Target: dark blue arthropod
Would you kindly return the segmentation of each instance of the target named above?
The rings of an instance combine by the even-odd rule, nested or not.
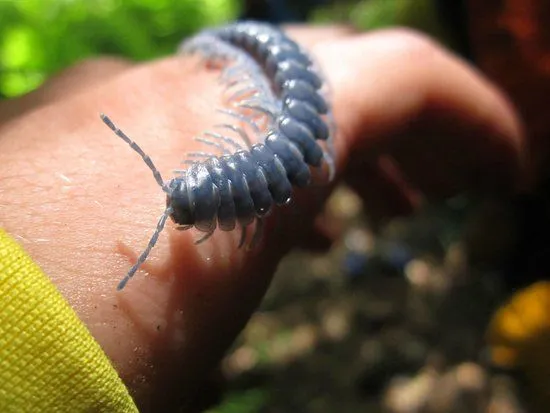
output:
[[[302,48],[275,26],[254,22],[240,22],[214,29],[208,29],[185,41],[180,48],[181,54],[197,53],[208,62],[223,61],[221,80],[230,95],[224,107],[218,110],[228,116],[229,122],[214,126],[221,132],[207,131],[194,139],[211,149],[206,151],[188,153],[187,168],[177,171],[177,176],[165,182],[148,155],[104,114],[101,119],[140,156],[151,170],[158,184],[166,194],[166,208],[146,248],[117,287],[121,290],[145,260],[155,244],[169,216],[183,230],[194,227],[205,235],[195,243],[201,243],[210,237],[218,227],[221,231],[231,231],[240,226],[242,232],[239,248],[245,244],[247,226],[256,223],[250,245],[254,246],[261,238],[263,218],[276,206],[288,204],[291,200],[294,187],[305,187],[311,184],[313,168],[327,166],[329,182],[334,177],[333,126],[330,107],[324,91],[326,85],[314,62]]]

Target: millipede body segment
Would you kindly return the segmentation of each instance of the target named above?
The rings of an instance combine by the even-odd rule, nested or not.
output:
[[[334,176],[333,126],[329,103],[324,92],[325,82],[311,58],[301,47],[275,26],[254,22],[241,22],[206,30],[183,42],[179,51],[184,54],[198,53],[206,62],[221,61],[223,65],[220,80],[231,94],[225,106],[218,110],[229,118],[228,123],[216,125],[220,132],[207,131],[195,139],[209,150],[188,153],[187,166],[169,181],[164,181],[151,160],[139,146],[114,125],[108,117],[102,115],[103,121],[138,153],[152,171],[157,182],[166,194],[166,208],[148,245],[117,288],[122,289],[144,261],[155,244],[169,216],[182,229],[194,228],[205,234],[197,243],[206,241],[218,227],[221,231],[231,231],[239,227],[242,232],[239,248],[246,242],[246,228],[255,222],[255,232],[249,245],[255,245],[261,237],[263,218],[277,205],[285,205],[291,201],[294,187],[305,187],[311,184],[313,169],[327,166],[329,182]]]

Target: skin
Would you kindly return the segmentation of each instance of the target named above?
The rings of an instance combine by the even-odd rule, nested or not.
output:
[[[194,58],[171,57],[139,65],[115,59],[102,59],[82,63],[53,77],[40,89],[24,97],[0,103],[0,224],[20,242],[70,303],[113,362],[142,411],[172,411],[184,405],[189,410],[196,394],[205,390],[207,381],[223,354],[258,305],[282,256],[292,247],[314,245],[320,236],[313,223],[332,187],[302,190],[293,206],[271,215],[261,247],[252,253],[236,249],[239,233],[219,233],[200,247],[192,245],[197,233],[176,231],[170,222],[145,266],[121,293],[115,286],[145,246],[164,207],[164,196],[141,159],[99,121],[99,111],[107,114],[150,155],[167,180],[186,151],[196,149],[190,138],[221,120],[212,108],[219,106],[221,88],[217,80],[218,72],[201,67]],[[461,191],[512,192],[525,183],[521,123],[506,98],[476,70],[420,34],[398,29],[359,35],[340,27],[316,28],[293,27],[288,30],[314,54],[331,85],[335,117],[339,128],[336,140],[338,174],[357,190],[373,215],[384,216],[411,211],[420,198],[441,198]]]

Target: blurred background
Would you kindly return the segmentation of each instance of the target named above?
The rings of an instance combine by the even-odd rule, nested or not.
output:
[[[397,23],[419,26],[443,36],[444,32],[433,17],[436,12],[431,0],[374,0],[368,1],[290,0],[0,0],[0,94],[4,97],[16,96],[29,91],[36,87],[49,75],[77,61],[102,54],[112,54],[138,60],[146,60],[172,53],[183,38],[202,28],[241,18],[264,20],[275,23],[308,21],[325,22],[339,21],[352,23],[360,28],[368,29]]]
[[[285,259],[265,300],[223,362],[220,371],[201,403],[210,413],[285,412],[391,412],[395,413],[502,412],[546,412],[550,403],[550,288],[547,282],[550,239],[549,195],[546,170],[550,125],[546,112],[550,93],[550,35],[544,24],[550,17],[550,1],[494,0],[486,3],[475,0],[19,0],[0,0],[0,100],[16,97],[37,88],[50,75],[84,58],[109,54],[142,61],[173,53],[180,41],[200,28],[238,19],[253,19],[274,22],[348,23],[363,31],[401,24],[424,31],[475,64],[509,93],[525,120],[539,179],[536,192],[511,199],[472,199],[462,195],[438,204],[427,204],[411,217],[387,219],[370,215],[368,207],[347,187],[340,187],[329,202],[323,216],[335,239],[330,250],[317,253],[297,251]]]

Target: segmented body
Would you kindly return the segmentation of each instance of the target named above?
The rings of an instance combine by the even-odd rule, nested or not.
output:
[[[242,229],[241,246],[245,241],[247,227],[256,221],[256,233],[251,242],[255,242],[261,232],[262,219],[274,206],[290,203],[294,187],[305,187],[311,183],[311,168],[328,167],[328,181],[334,176],[333,134],[329,104],[323,92],[324,82],[313,61],[303,49],[275,26],[253,22],[241,22],[214,29],[206,30],[184,42],[179,50],[183,53],[199,53],[207,61],[221,60],[225,66],[220,77],[227,88],[237,89],[228,101],[228,107],[222,108],[235,124],[220,125],[240,137],[246,148],[228,134],[207,132],[196,140],[223,153],[219,155],[206,151],[190,153],[194,160],[188,162],[189,166],[165,184],[159,173],[144,152],[107,118],[103,117],[104,121],[139,153],[153,171],[155,177],[167,195],[167,207],[147,248],[120,284],[120,290],[145,260],[163,228],[168,216],[183,229],[194,227],[206,234],[199,242],[205,240],[218,228],[223,231],[233,231],[237,226]],[[265,120],[263,127],[259,126],[258,118]]]

